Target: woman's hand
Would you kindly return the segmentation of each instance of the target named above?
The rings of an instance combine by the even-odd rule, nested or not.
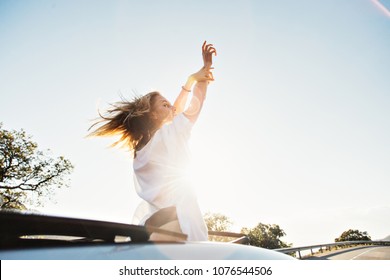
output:
[[[186,82],[175,101],[174,106],[176,109],[176,114],[179,114],[185,111],[185,114],[190,120],[191,122],[195,122],[201,110],[206,95],[208,83],[215,80],[212,73],[212,58],[213,54],[217,56],[216,50],[212,44],[206,44],[206,40],[202,46],[202,53],[204,65],[199,71],[189,76]],[[185,110],[185,106],[187,104],[187,100],[189,93],[193,87],[194,83],[197,83],[194,89],[192,98],[188,108]]]
[[[199,71],[189,76],[186,83],[183,87],[183,91],[188,92],[186,93],[190,92],[192,87],[195,82],[207,82],[206,84],[214,80],[213,74],[212,74],[211,70],[215,68],[212,67],[212,58],[213,54],[217,56],[216,50],[213,46],[212,44],[208,44],[205,40],[202,46],[202,53],[204,65]]]
[[[190,75],[189,79],[193,81],[200,82],[206,82],[214,81],[214,78],[210,67],[203,67],[197,72],[191,75]]]
[[[213,53],[216,57],[217,53],[216,50],[213,46],[212,44],[205,44],[207,43],[205,40],[202,46],[202,53],[204,65],[204,67],[208,69],[212,69],[212,57]]]

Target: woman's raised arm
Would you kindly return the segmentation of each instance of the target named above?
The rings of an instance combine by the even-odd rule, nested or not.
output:
[[[204,65],[199,71],[189,76],[186,83],[183,87],[179,95],[174,104],[176,109],[176,113],[179,114],[183,112],[185,108],[187,102],[188,96],[191,91],[193,85],[196,83],[193,90],[193,95],[190,103],[188,108],[184,112],[186,116],[190,121],[195,122],[198,117],[204,102],[206,95],[207,90],[207,86],[209,82],[214,80],[213,75],[211,71],[212,67],[212,54],[216,55],[216,51],[212,44],[206,44],[206,40],[202,46],[202,54]]]
[[[199,71],[190,76],[196,81],[196,83],[193,89],[193,94],[190,103],[188,107],[184,113],[187,118],[192,122],[196,122],[197,118],[198,118],[200,113],[203,106],[204,101],[206,97],[207,89],[209,82],[214,80],[212,74],[209,69],[203,68]]]

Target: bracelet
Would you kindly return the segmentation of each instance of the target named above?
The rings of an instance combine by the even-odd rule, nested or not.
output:
[[[185,92],[190,92],[192,91],[187,89],[183,86],[182,85],[182,90],[187,91]]]

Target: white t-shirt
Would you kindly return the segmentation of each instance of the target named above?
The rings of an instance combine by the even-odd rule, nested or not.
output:
[[[135,213],[133,223],[144,224],[147,219],[159,209],[171,206],[176,206],[177,215],[182,232],[188,235],[188,241],[207,241],[207,229],[197,202],[197,199],[187,175],[190,161],[190,155],[188,147],[188,142],[191,132],[192,124],[182,113],[175,117],[171,123],[167,124],[160,128],[146,145],[139,151],[138,151],[133,163],[134,173],[134,183],[137,194],[144,200],[138,207]]]

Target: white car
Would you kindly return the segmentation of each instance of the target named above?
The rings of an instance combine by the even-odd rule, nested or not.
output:
[[[159,229],[133,225],[101,221],[59,217],[17,212],[3,211],[0,214],[0,260],[7,260],[116,260],[158,260],[162,259],[179,260],[227,260],[231,259],[240,260],[295,260],[295,258],[275,251],[242,244],[215,242],[149,242],[150,233],[159,231]],[[165,230],[159,233],[174,234]]]

